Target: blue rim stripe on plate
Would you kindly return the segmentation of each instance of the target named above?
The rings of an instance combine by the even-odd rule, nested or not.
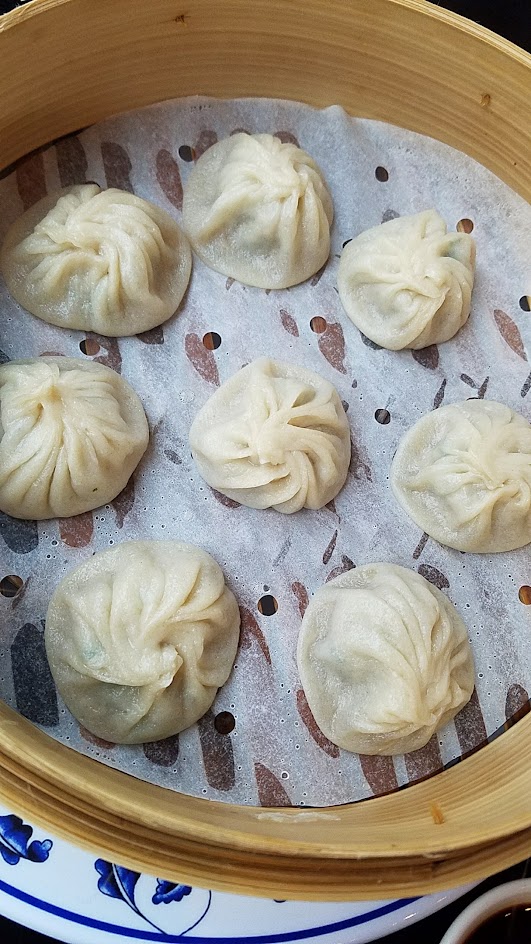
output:
[[[364,914],[328,925],[301,931],[288,932],[254,937],[203,937],[175,935],[132,929],[91,918],[43,901],[0,880],[0,890],[38,909],[81,925],[135,939],[151,941],[166,941],[170,944],[186,941],[195,944],[218,944],[221,940],[226,944],[249,944],[249,940],[257,944],[281,944],[285,942],[302,940],[308,937],[315,937],[344,930],[367,923],[408,906],[418,900],[420,896],[406,899],[396,900]]]

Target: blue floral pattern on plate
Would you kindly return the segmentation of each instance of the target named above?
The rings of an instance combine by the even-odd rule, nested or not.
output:
[[[0,854],[6,863],[13,865],[17,865],[22,858],[35,863],[41,863],[47,860],[53,844],[48,838],[43,841],[30,840],[33,834],[33,827],[23,823],[21,818],[13,814],[0,816]]]
[[[175,884],[161,879],[157,879],[157,887],[152,899],[152,903],[156,905],[162,903],[167,904],[173,901],[181,901],[184,896],[188,896],[192,892],[192,887],[182,884]]]
[[[97,884],[99,891],[106,896],[122,901],[153,928],[161,934],[165,934],[164,930],[148,918],[139,907],[135,899],[135,892],[138,881],[141,877],[141,873],[119,866],[100,858],[95,861],[94,865],[99,877]],[[189,885],[174,883],[158,878],[156,882],[156,888],[151,900],[154,905],[167,904],[174,902],[178,903],[191,894],[193,890]],[[212,893],[208,891],[206,906],[197,920],[180,932],[183,936],[197,926],[206,917],[212,902]],[[195,891],[200,894],[206,894],[200,890]]]
[[[364,944],[436,910],[469,889],[464,888],[416,900],[328,903],[282,902],[206,890],[137,872],[93,855],[58,838],[33,839],[34,828],[0,804],[0,912],[16,921],[59,939],[87,944],[116,944],[119,940],[185,944],[321,944]]]

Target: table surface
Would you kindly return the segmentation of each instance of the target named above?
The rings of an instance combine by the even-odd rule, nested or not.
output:
[[[529,0],[443,0],[438,5],[469,17],[500,34],[531,52],[531,6]],[[381,944],[439,944],[441,938],[454,919],[469,902],[488,889],[503,882],[521,878],[531,873],[531,859],[488,879],[462,898],[426,919],[393,934],[380,939]],[[22,927],[0,916],[0,941],[6,944],[53,944],[53,939]],[[0,0],[0,15],[23,4]]]

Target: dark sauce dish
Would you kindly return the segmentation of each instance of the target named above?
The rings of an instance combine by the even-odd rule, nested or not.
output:
[[[518,880],[497,886],[474,900],[457,918],[448,929],[440,944],[531,944],[531,877]]]

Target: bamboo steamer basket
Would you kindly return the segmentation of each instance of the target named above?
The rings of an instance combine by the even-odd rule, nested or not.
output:
[[[386,121],[440,139],[477,159],[523,196],[531,197],[531,56],[483,28],[421,0],[185,0],[36,0],[0,20],[0,165],[2,169],[40,145],[115,113],[173,97],[201,94],[221,97],[262,96],[300,100],[316,106],[339,104],[355,115]],[[391,795],[326,810],[268,810],[217,803],[173,793],[112,770],[55,742],[6,706],[0,705],[0,800],[10,808],[67,839],[130,868],[205,887],[267,897],[338,900],[424,894],[486,876],[531,854],[531,713],[479,752],[435,777]]]

